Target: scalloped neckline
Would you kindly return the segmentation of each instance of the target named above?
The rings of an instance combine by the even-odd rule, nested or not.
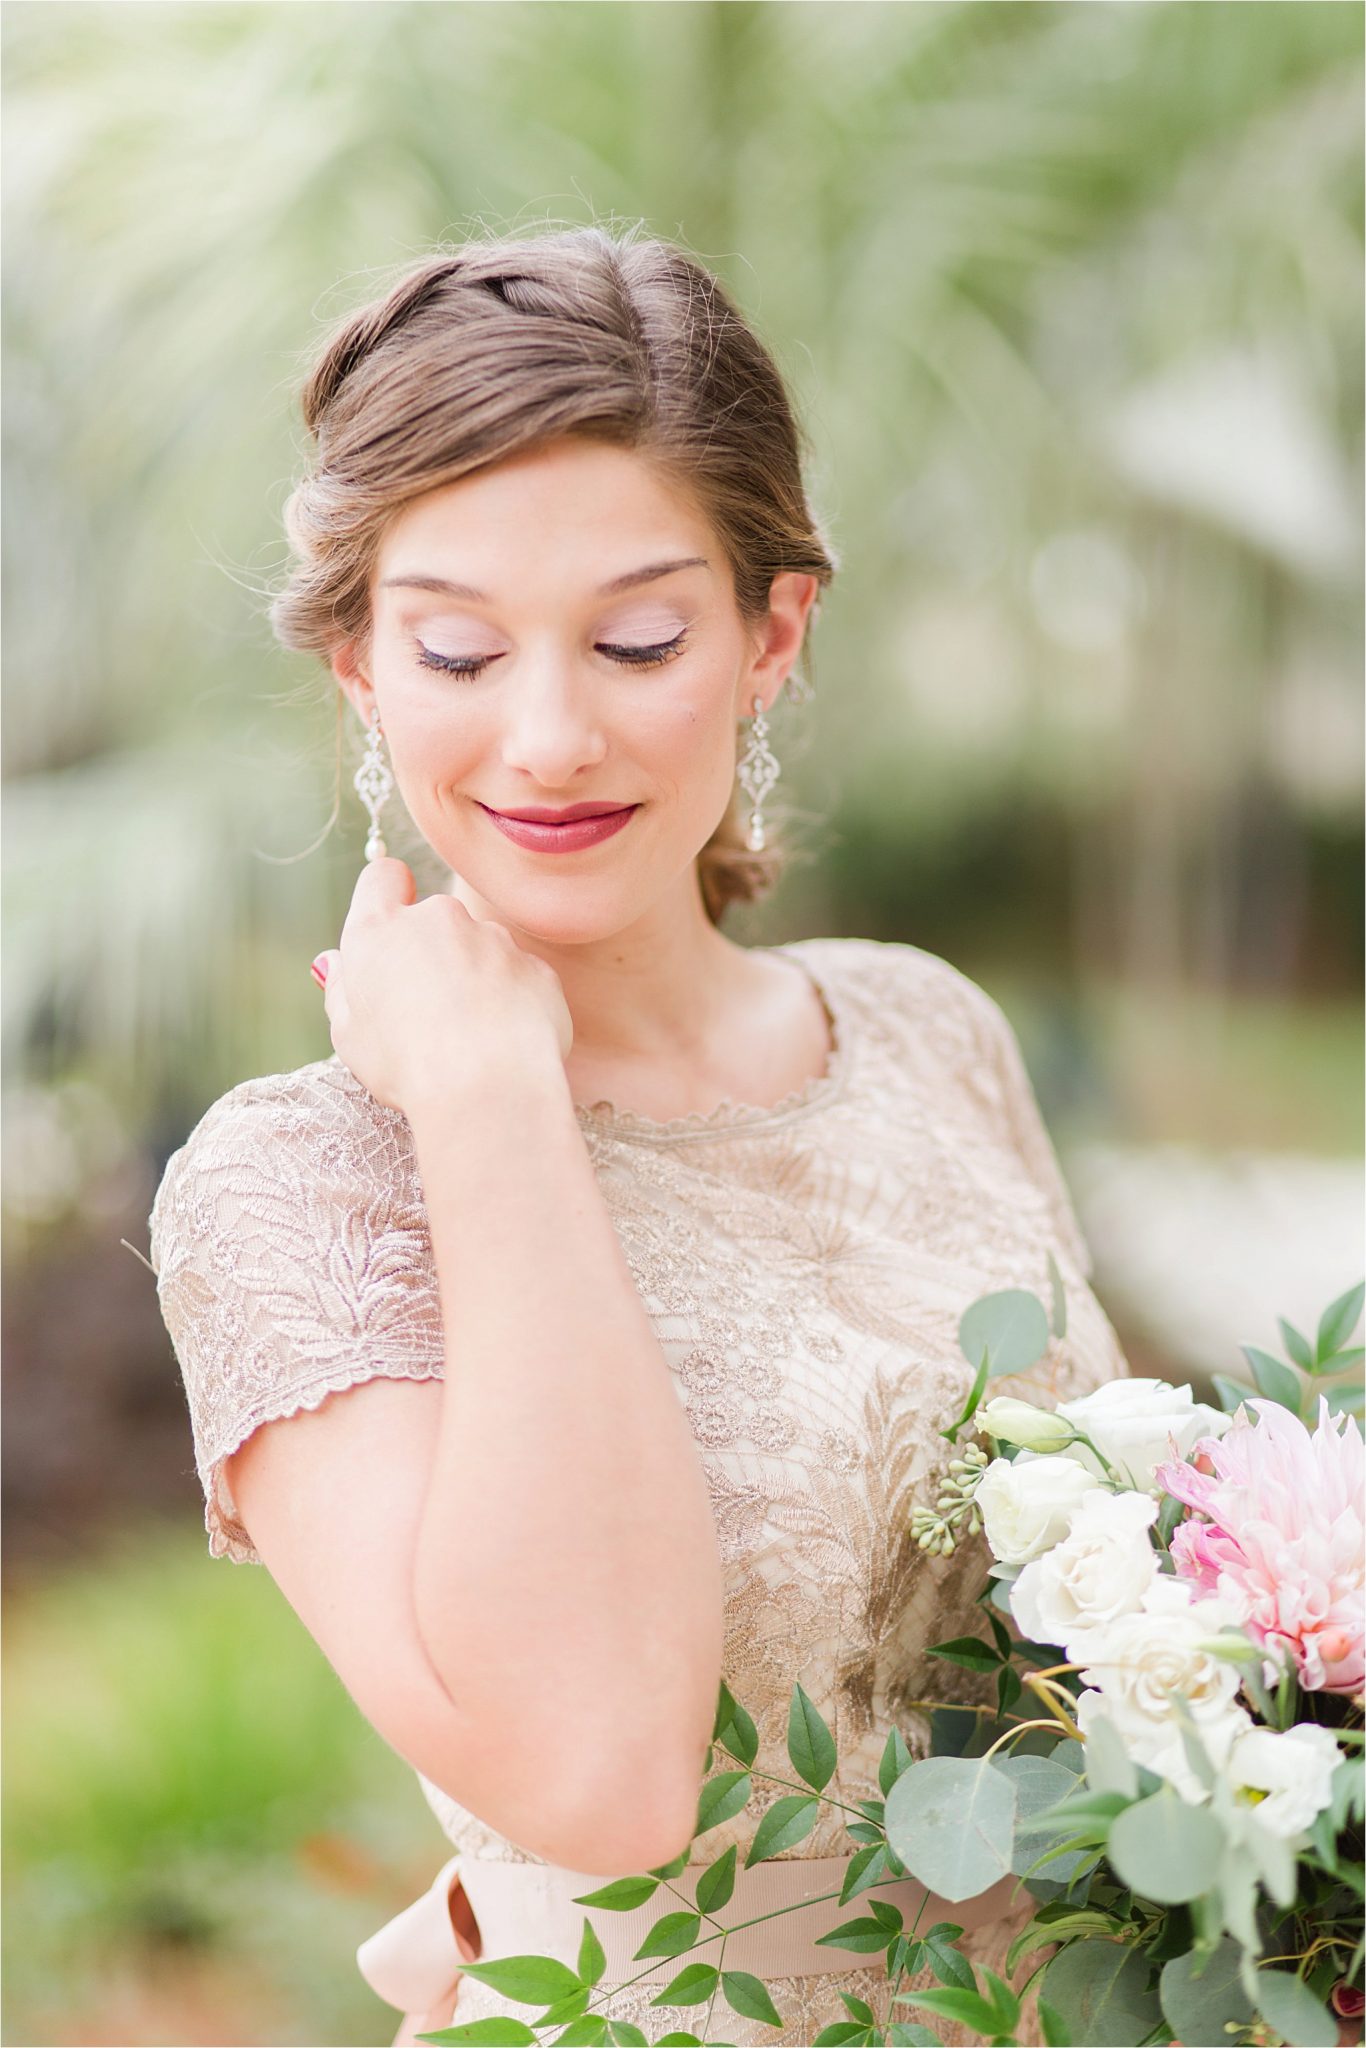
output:
[[[576,1116],[606,1134],[650,1141],[747,1131],[807,1113],[834,1099],[843,1089],[852,1059],[853,1043],[852,1028],[848,1014],[825,978],[817,974],[795,948],[811,942],[798,941],[761,950],[790,956],[817,992],[829,1026],[831,1043],[824,1072],[810,1077],[770,1106],[738,1101],[726,1096],[708,1111],[694,1111],[666,1120],[653,1119],[600,1098],[590,1105],[575,1104]]]

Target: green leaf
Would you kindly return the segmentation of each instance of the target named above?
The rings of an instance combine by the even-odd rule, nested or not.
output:
[[[434,2044],[473,2044],[484,2043],[515,2044],[539,2042],[540,2036],[524,2022],[511,2017],[491,2016],[480,2020],[418,2034],[418,2042]]]
[[[887,2039],[892,2048],[941,2048],[940,2037],[929,2028],[917,2022],[894,2022],[887,2030]]]
[[[523,1954],[482,1962],[461,1963],[462,1971],[479,1982],[484,1983],[500,1995],[521,2003],[545,2006],[581,1988],[577,1975],[558,1959],[534,1954]]]
[[[716,1987],[719,1973],[716,1966],[698,1962],[687,1966],[674,1977],[649,2003],[653,2006],[687,2006],[701,2003],[710,1998]]]
[[[1015,1790],[1010,1778],[979,1758],[934,1756],[917,1761],[898,1778],[887,1798],[885,1820],[889,1842],[909,1871],[937,1896],[954,1902],[977,1896],[1009,1871],[1016,1809]]]
[[[860,1953],[886,1952],[896,1937],[880,1920],[872,1917],[842,1923],[834,1929],[816,1938],[815,1945],[846,1949]]]
[[[758,1753],[758,1736],[752,1717],[735,1699],[723,1680],[712,1741],[721,1743],[747,1767],[752,1766]]]
[[[1241,1348],[1250,1365],[1258,1388],[1261,1393],[1298,1416],[1300,1412],[1302,1382],[1290,1368],[1270,1354],[1253,1345],[1243,1344]]]
[[[990,1293],[973,1301],[960,1319],[958,1330],[960,1346],[968,1361],[978,1367],[990,1351],[990,1378],[1024,1372],[1042,1357],[1051,1338],[1047,1316],[1037,1296],[1025,1289],[1013,1288]]]
[[[763,1982],[755,1975],[742,1971],[725,1971],[721,1977],[721,1991],[733,2011],[744,2017],[756,2019],[772,2026],[781,2027],[783,2022]]]
[[[976,1368],[975,1374],[963,1405],[953,1423],[943,1428],[939,1433],[951,1443],[956,1443],[959,1432],[971,1419],[980,1404],[990,1369],[990,1353],[985,1349]]]
[[[815,2048],[843,2048],[843,2044],[863,2043],[867,2031],[863,2024],[851,2021],[831,2023],[815,2037]]]
[[[738,1845],[732,1844],[699,1877],[695,1890],[696,1908],[703,1914],[714,1913],[730,1901],[734,1888]]]
[[[1253,1388],[1215,1372],[1211,1377],[1212,1384],[1224,1412],[1234,1415],[1240,1405],[1255,1392]]]
[[[1240,1943],[1224,1935],[1212,1950],[1196,1949],[1170,1959],[1161,1970],[1159,1988],[1162,2011],[1177,2038],[1190,2043],[1226,2041],[1231,2028],[1242,2030],[1254,2019],[1254,2008],[1239,1980]]]
[[[665,1915],[652,1926],[641,1945],[634,1953],[637,1961],[653,1956],[669,1957],[680,1954],[694,1945],[700,1932],[701,1915],[694,1911],[676,1911]]]
[[[826,1723],[799,1682],[795,1682],[790,1705],[787,1740],[788,1755],[799,1776],[818,1793],[822,1790],[833,1774],[837,1760],[836,1746]]]
[[[897,1778],[911,1763],[912,1755],[898,1728],[893,1725],[889,1731],[879,1764],[878,1783],[884,1798]]]
[[[610,2041],[608,2024],[604,2016],[591,2013],[572,2023],[554,2037],[557,2043],[564,2044],[568,2048],[595,2048],[600,2044]]]
[[[1350,1413],[1360,1417],[1366,1404],[1366,1396],[1360,1383],[1329,1388],[1326,1397],[1330,1414]]]
[[[702,1834],[742,1811],[752,1793],[753,1785],[748,1770],[736,1770],[719,1774],[705,1782],[701,1788],[694,1836]]]
[[[1050,2003],[1040,1997],[1036,2002],[1036,2009],[1046,2048],[1072,2048],[1071,2037],[1060,2015]]]
[[[745,1858],[746,1870],[770,1856],[782,1853],[809,1835],[818,1817],[821,1802],[816,1798],[806,1795],[794,1794],[781,1797],[764,1813]]]
[[[1213,1889],[1218,1882],[1225,1845],[1224,1829],[1208,1807],[1191,1805],[1167,1786],[1157,1793],[1134,1804],[1118,1815],[1108,1833],[1107,1850],[1109,1861],[1123,1882],[1141,1897],[1166,1905],[1188,1902]]]
[[[660,2037],[657,2048],[703,2048],[701,2038],[686,2031],[673,2031]]]
[[[659,1880],[651,1876],[630,1876],[614,1880],[600,1889],[575,1897],[572,1903],[613,1911],[629,1911],[646,1902],[658,1888]]]
[[[840,1989],[839,1996],[853,2017],[868,2026],[876,2026],[876,2016],[870,2006],[864,2001]]]
[[[994,1647],[975,1637],[961,1637],[927,1647],[926,1654],[938,1657],[973,1670],[994,1672],[1001,1663],[1001,1655]]]
[[[1020,2016],[1020,1999],[998,1975],[984,1964],[981,1967],[983,1977],[986,1981],[987,1993],[998,2020],[997,2033],[1012,2032]]]
[[[997,2030],[995,2013],[991,2004],[978,1992],[954,1988],[899,1993],[895,1995],[894,2003],[907,2003],[922,2007],[943,2017],[967,2026],[980,2034],[994,2035]]]
[[[1338,2024],[1322,2003],[1299,1978],[1289,1972],[1268,1968],[1256,1970],[1255,1976],[1258,1992],[1258,2010],[1271,2026],[1296,2048],[1334,2048],[1338,2038]]]
[[[843,1907],[856,1895],[879,1881],[887,1861],[886,1845],[878,1842],[858,1850],[846,1869],[838,1904]]]
[[[606,1968],[606,1956],[601,1942],[589,1918],[585,1916],[577,1962],[577,1972],[581,1983],[590,1986],[597,1983],[601,1978]]]
[[[620,2048],[649,2048],[648,2038],[643,2031],[632,2023],[620,2020],[609,2020],[609,2028],[612,2040]]]
[[[951,1943],[931,1934],[924,1939],[925,1962],[942,1984],[955,1988],[976,1991],[976,1980],[971,1964]]]
[[[1318,1327],[1315,1349],[1315,1361],[1320,1365],[1341,1349],[1354,1330],[1366,1303],[1366,1282],[1360,1282],[1338,1297],[1323,1311]]]
[[[1051,1319],[1053,1335],[1060,1339],[1066,1335],[1067,1325],[1066,1296],[1062,1276],[1053,1253],[1050,1249],[1046,1254],[1051,1296]]]
[[[1310,1370],[1313,1359],[1313,1351],[1306,1337],[1283,1317],[1278,1317],[1277,1321],[1288,1357],[1304,1371]]]
[[[1101,1939],[1084,1938],[1066,1945],[1044,1968],[1040,1989],[1074,2042],[1086,2044],[1086,2048],[1138,2048],[1162,2014],[1156,1992],[1150,1985],[1151,1968],[1145,1956],[1122,1944]]]
[[[556,2000],[536,2017],[535,2024],[539,2029],[549,2025],[564,2025],[576,2020],[586,2012],[590,1996],[590,1986],[580,1985],[565,1997]]]

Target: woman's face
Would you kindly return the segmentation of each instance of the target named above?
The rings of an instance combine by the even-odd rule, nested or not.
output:
[[[735,777],[736,724],[759,694],[767,709],[800,651],[807,613],[819,590],[815,577],[792,573],[775,577],[765,626],[748,630],[736,609],[733,580],[715,535],[696,507],[631,450],[568,437],[432,492],[405,508],[385,532],[371,584],[372,636],[366,678],[344,649],[332,667],[363,718],[376,703],[399,790],[420,833],[491,916],[550,942],[578,943],[618,932],[682,885],[729,803]],[[636,806],[619,830],[593,844],[551,843],[552,851],[516,842],[489,813],[598,804]]]

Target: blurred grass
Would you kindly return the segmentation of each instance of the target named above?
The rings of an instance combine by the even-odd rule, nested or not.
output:
[[[125,1535],[88,1566],[16,1584],[8,1591],[4,1676],[4,2040],[15,2043],[367,2043],[391,2040],[398,2017],[367,1989],[354,1964],[355,1944],[422,1889],[449,1851],[411,1771],[372,1732],[264,1570],[209,1560],[201,1528],[157,1522]]]

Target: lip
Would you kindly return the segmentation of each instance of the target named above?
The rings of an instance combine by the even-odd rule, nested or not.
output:
[[[505,810],[495,811],[494,815],[506,817],[518,821],[557,825],[567,824],[588,817],[604,815],[635,807],[630,805],[619,805],[604,800],[580,802],[560,809],[544,807],[528,806],[516,811]]]
[[[516,844],[527,850],[548,853],[569,853],[597,844],[621,831],[640,806],[634,805],[616,807],[609,810],[583,805],[571,807],[578,815],[562,823],[515,817],[480,805],[498,829]]]

